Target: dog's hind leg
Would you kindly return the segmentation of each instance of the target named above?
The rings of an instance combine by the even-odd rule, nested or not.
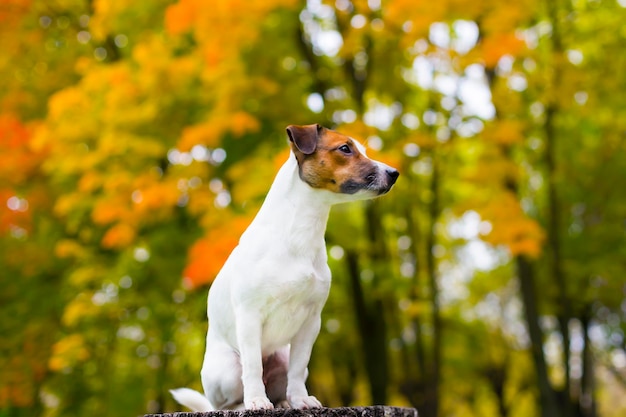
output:
[[[263,381],[265,385],[267,396],[276,408],[290,408],[286,399],[287,377],[289,362],[289,347],[286,346],[276,351],[273,355],[263,358]]]
[[[230,346],[213,342],[208,344],[201,373],[202,384],[206,396],[216,409],[229,409],[236,408],[243,403],[243,386],[241,377],[242,373],[241,365],[239,356]]]

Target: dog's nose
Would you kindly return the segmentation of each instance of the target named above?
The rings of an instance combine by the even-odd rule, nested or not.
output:
[[[393,169],[387,169],[386,172],[390,179],[391,184],[395,183],[398,177],[399,177],[399,173],[397,170]]]

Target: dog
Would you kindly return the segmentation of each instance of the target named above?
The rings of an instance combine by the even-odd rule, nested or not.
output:
[[[210,287],[208,298],[208,314],[209,326],[201,378],[205,395],[185,387],[170,391],[177,402],[195,411],[210,411],[220,409],[269,409],[276,407],[306,409],[322,407],[321,402],[309,394],[305,385],[312,348],[321,327],[321,312],[329,293],[331,281],[324,236],[331,206],[338,203],[375,198],[388,192],[400,176],[396,169],[367,157],[364,146],[354,139],[319,125],[291,126],[286,127],[291,149],[289,158],[279,170],[262,206]]]

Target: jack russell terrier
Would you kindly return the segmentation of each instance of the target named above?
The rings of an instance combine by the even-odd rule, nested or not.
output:
[[[227,260],[211,286],[208,297],[208,312],[209,326],[201,378],[205,395],[187,388],[172,390],[172,394],[179,403],[195,411],[242,408],[249,409],[271,409],[277,407],[304,409],[322,407],[321,403],[307,392],[305,382],[308,372],[307,368],[314,342],[320,330],[322,309],[330,292],[331,274],[328,264],[324,236],[331,206],[337,203],[374,198],[388,192],[399,177],[399,171],[365,156],[365,148],[354,139],[314,124],[303,126],[289,125],[286,130],[291,144],[290,157],[279,171],[260,210]]]

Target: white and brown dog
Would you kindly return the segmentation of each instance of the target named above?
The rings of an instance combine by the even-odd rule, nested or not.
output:
[[[205,394],[185,388],[170,391],[178,402],[195,411],[240,408],[242,403],[246,409],[270,409],[276,406],[303,409],[321,407],[321,403],[307,392],[305,383],[312,347],[320,329],[322,309],[329,293],[331,274],[328,266],[324,235],[331,205],[343,202],[373,198],[389,191],[400,174],[395,169],[366,157],[364,147],[354,139],[317,125],[298,126],[290,125],[287,129],[292,151],[289,158],[279,171],[259,212],[243,235],[210,288],[208,299],[209,330],[201,378]]]

